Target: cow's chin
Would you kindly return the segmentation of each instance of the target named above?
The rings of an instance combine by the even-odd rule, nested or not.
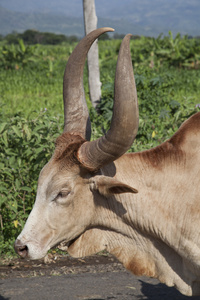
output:
[[[31,243],[27,245],[27,246],[29,250],[28,251],[27,259],[34,260],[36,260],[43,259],[46,255],[49,249],[55,249],[61,243],[57,243],[55,244],[51,247],[41,249],[38,245],[35,245]],[[79,237],[76,238],[67,243],[66,242],[67,249],[65,250],[69,251],[71,248],[73,253],[73,249],[76,248],[76,241],[77,241]],[[69,254],[71,255],[70,252]]]
[[[28,244],[28,254],[27,258],[31,260],[38,260],[44,258],[47,253],[49,249],[50,248],[42,249],[40,247],[36,246],[30,244],[29,246]]]

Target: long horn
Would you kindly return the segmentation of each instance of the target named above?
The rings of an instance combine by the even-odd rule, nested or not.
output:
[[[67,63],[64,75],[63,88],[64,114],[64,132],[68,132],[81,135],[85,139],[90,140],[91,130],[89,115],[85,98],[84,90],[83,85],[83,74],[85,61],[89,50],[93,42],[102,34],[109,31],[114,31],[114,29],[108,27],[104,27],[93,31],[83,38],[76,47],[73,51]]]
[[[114,102],[113,114],[110,128],[105,135],[95,141],[83,143],[79,149],[77,155],[80,162],[86,167],[92,171],[98,170],[100,167],[113,161],[122,155],[129,149],[133,142],[137,133],[138,127],[139,113],[138,108],[137,95],[134,77],[129,44],[131,34],[125,36],[122,42],[119,53],[117,64],[115,79]]]

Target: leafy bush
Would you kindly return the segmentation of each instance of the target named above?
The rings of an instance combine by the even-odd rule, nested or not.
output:
[[[20,69],[18,68],[23,67],[26,65],[31,61],[33,61],[33,57],[35,50],[35,46],[25,46],[23,40],[19,40],[18,43],[18,45],[16,47],[13,43],[11,46],[4,45],[2,49],[1,56],[1,64],[0,62],[1,67],[5,68],[6,69]]]
[[[194,113],[198,111],[197,101],[200,101],[200,96],[198,100],[200,81],[196,81],[197,71],[195,70],[185,70],[182,72],[174,68],[167,69],[165,68],[153,69],[142,65],[137,67],[135,73],[135,78],[139,103],[139,114],[140,118],[139,129],[136,140],[131,150],[134,151],[138,151],[153,147],[164,141],[172,135],[179,127],[184,120]],[[103,84],[102,91],[102,100],[98,108],[101,115],[101,126],[104,132],[109,128],[112,115],[114,92],[113,79],[109,82]],[[96,118],[96,122],[100,122],[100,119]]]
[[[181,37],[178,33],[174,39],[171,32],[169,30],[169,35],[162,38],[162,34],[157,38],[150,38],[142,37],[136,45],[136,47],[132,48],[132,56],[134,65],[137,66],[141,64],[152,67],[169,66],[181,67],[194,68],[200,68],[200,39],[190,39],[186,36]]]
[[[38,117],[32,120],[27,120],[21,115],[14,116],[7,121],[0,124],[0,229],[1,233],[0,238],[0,253],[7,251],[13,252],[13,245],[15,238],[20,232],[31,209],[35,198],[38,177],[41,169],[51,156],[53,152],[55,140],[61,130],[61,126],[59,117],[49,117],[45,111],[39,114]]]

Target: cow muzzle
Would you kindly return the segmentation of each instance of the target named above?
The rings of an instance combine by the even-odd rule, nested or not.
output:
[[[16,253],[23,258],[29,257],[28,256],[28,246],[24,244],[18,239],[15,241],[14,248]]]

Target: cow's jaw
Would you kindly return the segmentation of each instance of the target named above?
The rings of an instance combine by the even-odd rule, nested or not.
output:
[[[54,229],[50,227],[49,228],[49,224],[44,225],[44,219],[40,210],[35,206],[32,211],[27,221],[23,230],[19,236],[18,237],[16,243],[20,248],[21,252],[19,250],[19,254],[23,257],[26,257],[32,259],[39,259],[45,256],[47,252],[51,247],[51,242],[54,237]],[[41,223],[37,221],[41,219]]]
[[[63,241],[69,241],[70,244],[83,233],[90,222],[92,206],[86,202],[91,192],[88,184],[83,184],[83,179],[78,176],[78,171],[74,171],[70,177],[67,172],[64,173],[59,171],[52,159],[43,169],[40,175],[36,199],[34,206],[21,233],[17,238],[15,245],[16,252],[22,257],[33,259],[39,259],[44,257],[48,251],[50,249]],[[57,201],[57,196],[60,191],[69,189],[69,195]],[[73,217],[73,213],[79,217],[79,222]],[[81,207],[85,206],[85,212]],[[73,195],[77,194],[77,198]]]

